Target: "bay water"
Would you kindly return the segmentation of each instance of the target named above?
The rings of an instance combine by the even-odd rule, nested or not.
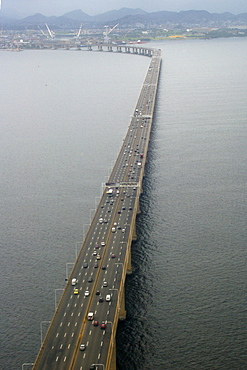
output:
[[[141,201],[141,213],[137,219],[138,240],[132,244],[133,274],[126,279],[126,298],[127,320],[119,323],[117,339],[117,366],[118,370],[215,369],[245,369],[247,365],[247,309],[246,186],[247,160],[246,156],[247,94],[247,38],[209,40],[179,40],[158,42],[146,45],[162,49],[162,68],[153,129]],[[148,57],[118,53],[58,50],[35,50],[18,52],[1,51],[0,58],[1,102],[0,107],[1,139],[1,242],[0,259],[1,271],[0,306],[1,310],[0,345],[0,368],[6,370],[21,369],[23,363],[31,363],[35,360],[46,325],[53,315],[56,300],[65,283],[65,277],[73,262],[101,193],[101,184],[107,180],[124,138],[150,61]]]

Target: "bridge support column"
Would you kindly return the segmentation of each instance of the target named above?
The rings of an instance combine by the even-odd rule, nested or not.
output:
[[[113,345],[111,360],[109,368],[109,370],[116,370],[116,339],[115,337],[112,343]]]
[[[134,221],[134,224],[132,236],[132,240],[135,240],[133,241],[137,240],[136,225],[136,221]]]
[[[125,286],[123,286],[123,291],[121,300],[119,310],[119,320],[121,320],[121,321],[126,319],[125,301]]]
[[[128,275],[132,274],[132,270],[131,255],[131,243],[128,248],[129,250],[129,252],[127,264],[126,274]]]

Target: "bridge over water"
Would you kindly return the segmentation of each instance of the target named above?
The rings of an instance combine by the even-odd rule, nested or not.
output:
[[[110,176],[106,184],[97,209],[61,298],[32,369],[39,370],[75,370],[93,369],[116,370],[116,333],[119,320],[124,320],[126,316],[125,305],[125,283],[126,275],[131,273],[131,248],[132,240],[136,239],[136,217],[139,212],[139,199],[142,192],[142,186],[152,125],[161,64],[161,54],[160,50],[131,47],[124,46],[124,52],[137,53],[150,56],[151,60],[134,113],[131,118],[129,128]],[[102,45],[102,50],[108,50],[108,46]],[[115,51],[120,52],[119,46],[115,46]]]

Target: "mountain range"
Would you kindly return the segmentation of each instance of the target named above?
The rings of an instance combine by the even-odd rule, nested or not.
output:
[[[119,22],[119,27],[142,25],[147,27],[159,25],[170,26],[174,26],[178,25],[186,27],[197,26],[217,26],[217,27],[229,25],[247,25],[247,13],[244,13],[236,15],[228,12],[219,14],[220,13],[210,13],[204,10],[193,10],[176,12],[166,11],[162,11],[149,13],[140,9],[122,8],[118,10],[114,10],[95,16],[91,16],[80,10],[75,10],[58,17],[56,16],[47,17],[39,13],[21,19],[17,19],[6,17],[1,9],[0,12],[0,21],[2,26],[9,28],[21,28],[33,26],[35,27],[44,25],[46,23],[55,28],[70,28],[77,27],[82,23],[84,28],[101,27],[109,23],[110,27]]]

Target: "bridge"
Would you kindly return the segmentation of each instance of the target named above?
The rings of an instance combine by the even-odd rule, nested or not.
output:
[[[131,273],[131,242],[136,239],[136,217],[139,212],[139,199],[142,192],[142,186],[153,118],[161,64],[161,51],[152,49],[151,60],[135,110],[132,116],[126,136],[108,181],[104,186],[103,193],[86,236],[79,253],[45,337],[33,366],[33,370],[80,370],[91,369],[116,370],[116,334],[118,321],[126,319],[125,302],[125,283],[126,275]]]

